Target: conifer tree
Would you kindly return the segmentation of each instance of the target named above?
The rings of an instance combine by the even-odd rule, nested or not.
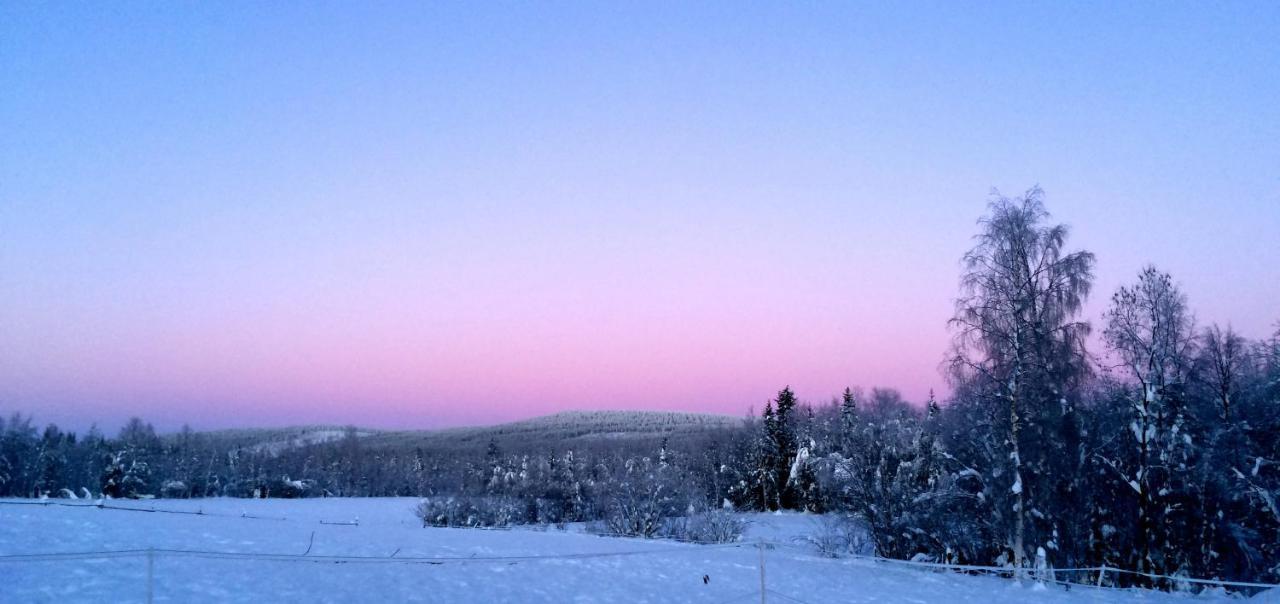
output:
[[[780,478],[779,469],[781,454],[778,442],[779,422],[773,407],[773,401],[768,401],[763,411],[760,433],[756,439],[757,443],[755,482],[759,491],[759,501],[760,509],[777,510],[780,506],[779,494]]]
[[[796,421],[793,414],[797,403],[796,397],[788,385],[775,398],[776,410],[771,432],[769,437],[772,442],[772,448],[776,453],[774,474],[776,487],[776,507],[780,509],[795,509],[799,506],[798,497],[791,479],[791,471],[795,461],[797,452],[796,433]]]

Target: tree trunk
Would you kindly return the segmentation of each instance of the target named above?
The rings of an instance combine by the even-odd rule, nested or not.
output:
[[[1011,424],[1010,429],[1014,481],[1015,509],[1014,562],[1015,566],[1018,570],[1018,576],[1021,576],[1025,557],[1025,527],[1024,518],[1025,506],[1024,499],[1025,485],[1022,480],[1022,464],[1019,443],[1019,433],[1020,423],[1018,411],[1018,381],[1016,377],[1010,387],[1009,399]]]

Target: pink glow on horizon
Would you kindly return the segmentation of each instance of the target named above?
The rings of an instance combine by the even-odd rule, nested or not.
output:
[[[804,397],[821,403],[848,385],[921,384],[905,392],[916,399],[941,382],[934,368],[939,356],[919,364],[912,351],[926,346],[941,350],[936,327],[914,338],[833,316],[801,317],[782,299],[718,310],[713,299],[697,310],[650,307],[672,291],[664,289],[647,300],[621,310],[567,304],[521,320],[483,320],[482,311],[456,312],[446,321],[423,312],[373,313],[328,331],[312,316],[258,316],[196,324],[197,328],[151,330],[145,343],[121,339],[84,343],[71,350],[49,351],[48,364],[33,368],[28,384],[58,384],[43,391],[52,398],[90,402],[82,415],[109,424],[119,416],[137,414],[170,428],[187,421],[200,428],[258,424],[351,423],[379,427],[435,427],[504,421],[570,409],[661,409],[743,414],[789,383]]]

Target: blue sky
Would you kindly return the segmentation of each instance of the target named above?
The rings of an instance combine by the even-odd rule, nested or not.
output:
[[[319,421],[436,425],[504,419],[570,407],[655,407],[738,413],[789,382],[806,398],[823,399],[848,384],[897,386],[916,400],[943,384],[938,371],[961,256],[993,186],[1011,194],[1041,184],[1051,210],[1099,260],[1094,320],[1114,288],[1154,261],[1181,282],[1202,322],[1229,322],[1253,338],[1270,332],[1280,313],[1280,6],[1275,3],[1134,3],[711,3],[270,5],[252,4],[0,5],[0,407],[36,412],[41,420],[115,423],[136,412],[165,423],[227,424],[205,409],[236,410],[243,424]]]

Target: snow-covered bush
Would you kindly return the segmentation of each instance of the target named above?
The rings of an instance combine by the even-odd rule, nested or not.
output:
[[[149,464],[136,449],[127,449],[107,455],[102,481],[104,495],[115,498],[143,498],[147,495],[148,485],[151,475]]]
[[[459,497],[436,497],[422,500],[415,509],[415,515],[423,522],[423,526],[450,527],[500,528],[526,523],[526,504],[517,498],[493,496]]]
[[[274,498],[301,498],[310,496],[314,492],[315,480],[292,480],[286,477],[279,480],[269,481],[263,492],[268,496]]]
[[[587,525],[588,531],[599,534],[634,537],[651,538],[657,537],[664,527],[665,516],[661,510],[645,501],[635,502],[627,501],[625,502],[616,502],[608,508],[604,518]]]
[[[729,511],[711,510],[687,516],[667,519],[661,531],[661,537],[712,544],[737,542],[745,530],[747,523],[743,518]]]
[[[600,523],[592,528],[602,533],[649,538],[657,537],[668,519],[686,514],[690,506],[689,494],[669,462],[669,453],[664,444],[657,459],[647,457],[626,459],[621,464],[609,469],[610,473],[596,483],[595,516]]]
[[[838,514],[819,515],[815,520],[816,528],[814,532],[805,537],[805,541],[814,547],[822,556],[833,557],[850,554],[868,555],[874,553],[874,545],[864,525],[850,516]]]
[[[189,489],[185,482],[178,480],[166,480],[161,487],[161,497],[166,498],[185,498],[189,496]]]
[[[565,524],[566,514],[565,506],[562,500],[539,497],[532,501],[531,522],[544,525],[551,524],[562,526]]]

